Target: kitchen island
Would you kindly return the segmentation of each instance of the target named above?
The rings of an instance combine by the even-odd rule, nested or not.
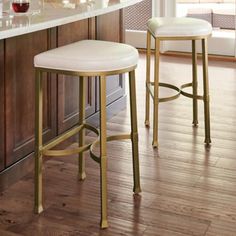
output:
[[[98,0],[92,1],[56,0],[40,2],[33,1],[28,12],[23,14],[18,14],[14,13],[10,10],[0,16],[0,189],[2,190],[19,179],[33,169],[34,131],[34,76],[33,59],[36,54],[50,49],[68,44],[79,40],[88,39],[106,40],[118,42],[124,42],[123,14],[123,8],[134,4],[141,0],[123,0],[119,1],[115,0],[106,1]],[[44,142],[46,142],[75,125],[78,120],[78,92],[79,90],[77,78],[52,74],[45,74],[44,87]],[[113,76],[113,78],[107,80],[107,111],[109,116],[124,108],[126,104],[125,87],[123,76]],[[98,80],[95,78],[87,78],[86,116],[90,123],[96,124],[99,110],[98,101]]]

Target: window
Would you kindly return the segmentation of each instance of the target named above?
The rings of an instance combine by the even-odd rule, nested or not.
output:
[[[145,48],[146,42],[146,21],[153,16],[166,16],[189,17],[204,19],[211,23],[213,27],[213,33],[211,38],[209,41],[209,53],[212,54],[232,56],[236,56],[236,51],[235,40],[236,32],[235,28],[236,24],[236,7],[235,0],[143,0],[142,2],[126,9],[125,12],[126,42],[140,48]],[[163,51],[172,51],[191,52],[191,44],[188,42],[178,41],[171,41],[163,43]]]

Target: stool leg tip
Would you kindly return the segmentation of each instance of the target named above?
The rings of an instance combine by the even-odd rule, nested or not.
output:
[[[145,120],[145,125],[146,127],[150,127],[150,123],[149,120]]]
[[[84,181],[86,177],[86,173],[84,171],[83,173],[79,173],[78,176],[79,180],[83,181],[83,179]]]
[[[198,127],[198,121],[194,121],[192,122],[193,126],[194,127]]]
[[[139,187],[134,187],[133,192],[135,193],[133,194],[138,194],[142,192],[140,185]]]
[[[101,221],[100,225],[101,229],[105,229],[108,228],[108,221],[106,220],[101,220]]]
[[[209,146],[211,143],[211,139],[209,138],[205,138],[205,141],[204,141],[207,146]]]
[[[43,212],[43,208],[41,204],[40,206],[35,206],[35,211],[34,209],[35,214],[41,214],[39,213]]]
[[[158,148],[158,142],[157,141],[153,141],[152,146],[154,148]]]

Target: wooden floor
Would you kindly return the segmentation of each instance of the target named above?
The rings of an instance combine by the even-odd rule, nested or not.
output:
[[[145,84],[145,61],[142,54],[137,74],[137,87],[139,130],[139,140],[142,195],[134,197],[132,193],[132,177],[131,146],[128,141],[116,142],[108,144],[108,163],[109,221],[110,227],[106,230],[99,230],[100,209],[99,188],[99,167],[91,159],[87,157],[87,179],[83,182],[77,181],[77,164],[76,157],[53,159],[46,161],[44,168],[45,211],[39,216],[33,214],[33,172],[11,187],[0,196],[0,236],[24,235],[31,236],[71,236],[80,235],[84,236],[111,235],[184,236],[190,235],[223,236],[236,236],[236,230],[236,69],[235,62],[210,62],[209,71],[210,76],[211,100],[212,146],[208,149],[204,145],[204,131],[202,102],[199,102],[199,128],[192,128],[192,103],[190,99],[183,97],[171,102],[161,104],[160,109],[159,150],[152,150],[152,129],[146,129],[144,125]],[[161,71],[162,81],[169,82],[179,85],[191,79],[191,59],[162,56],[161,61]],[[111,119],[108,124],[109,133],[129,131],[129,109],[121,112]],[[199,70],[199,87],[202,81],[200,65]]]

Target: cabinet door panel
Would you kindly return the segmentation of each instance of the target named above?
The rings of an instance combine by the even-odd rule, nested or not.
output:
[[[5,65],[6,99],[6,163],[8,167],[11,164],[30,153],[34,150],[34,121],[35,101],[34,97],[35,93],[35,87],[33,59],[35,55],[49,49],[51,40],[49,33],[50,31],[46,30],[7,39],[5,47]],[[55,120],[56,108],[56,78],[49,78],[49,75],[44,74],[43,88],[44,94],[44,115],[43,119],[44,129],[44,141],[47,141],[56,135],[56,124]]]
[[[97,34],[97,39],[102,40],[104,40],[116,42],[124,42],[124,36],[123,17],[123,12],[122,10],[118,10],[118,11],[113,12],[99,16],[96,17],[96,25],[97,29],[96,36]]]
[[[65,76],[60,74],[58,77],[58,132],[61,133],[70,128],[78,122],[79,93],[79,79],[75,77]],[[85,39],[88,39],[89,35],[89,20],[80,21],[67,25],[58,27],[58,46],[61,46]],[[86,85],[86,116],[89,116],[95,112],[95,83],[94,78],[87,78]]]
[[[124,76],[122,75],[117,75],[115,76],[109,76],[107,80],[107,104],[109,104],[116,100],[117,99],[123,96],[124,96],[125,92],[125,83]]]
[[[123,11],[121,10],[117,11],[103,15],[97,17],[97,39],[99,40],[103,40],[117,42],[124,42],[123,22],[122,24],[123,19],[122,14],[123,16]],[[111,76],[107,77],[107,104],[109,104],[121,97],[124,96],[125,92],[125,84],[124,77],[121,75],[114,75],[116,76]],[[99,82],[97,79],[97,89],[98,89]],[[97,90],[97,93],[99,96],[99,90]],[[99,110],[99,104],[96,109]]]
[[[4,60],[4,41],[2,40],[0,40],[0,171],[4,169],[5,160],[4,151],[4,145],[5,141],[4,136],[4,129],[5,131],[4,124]]]

